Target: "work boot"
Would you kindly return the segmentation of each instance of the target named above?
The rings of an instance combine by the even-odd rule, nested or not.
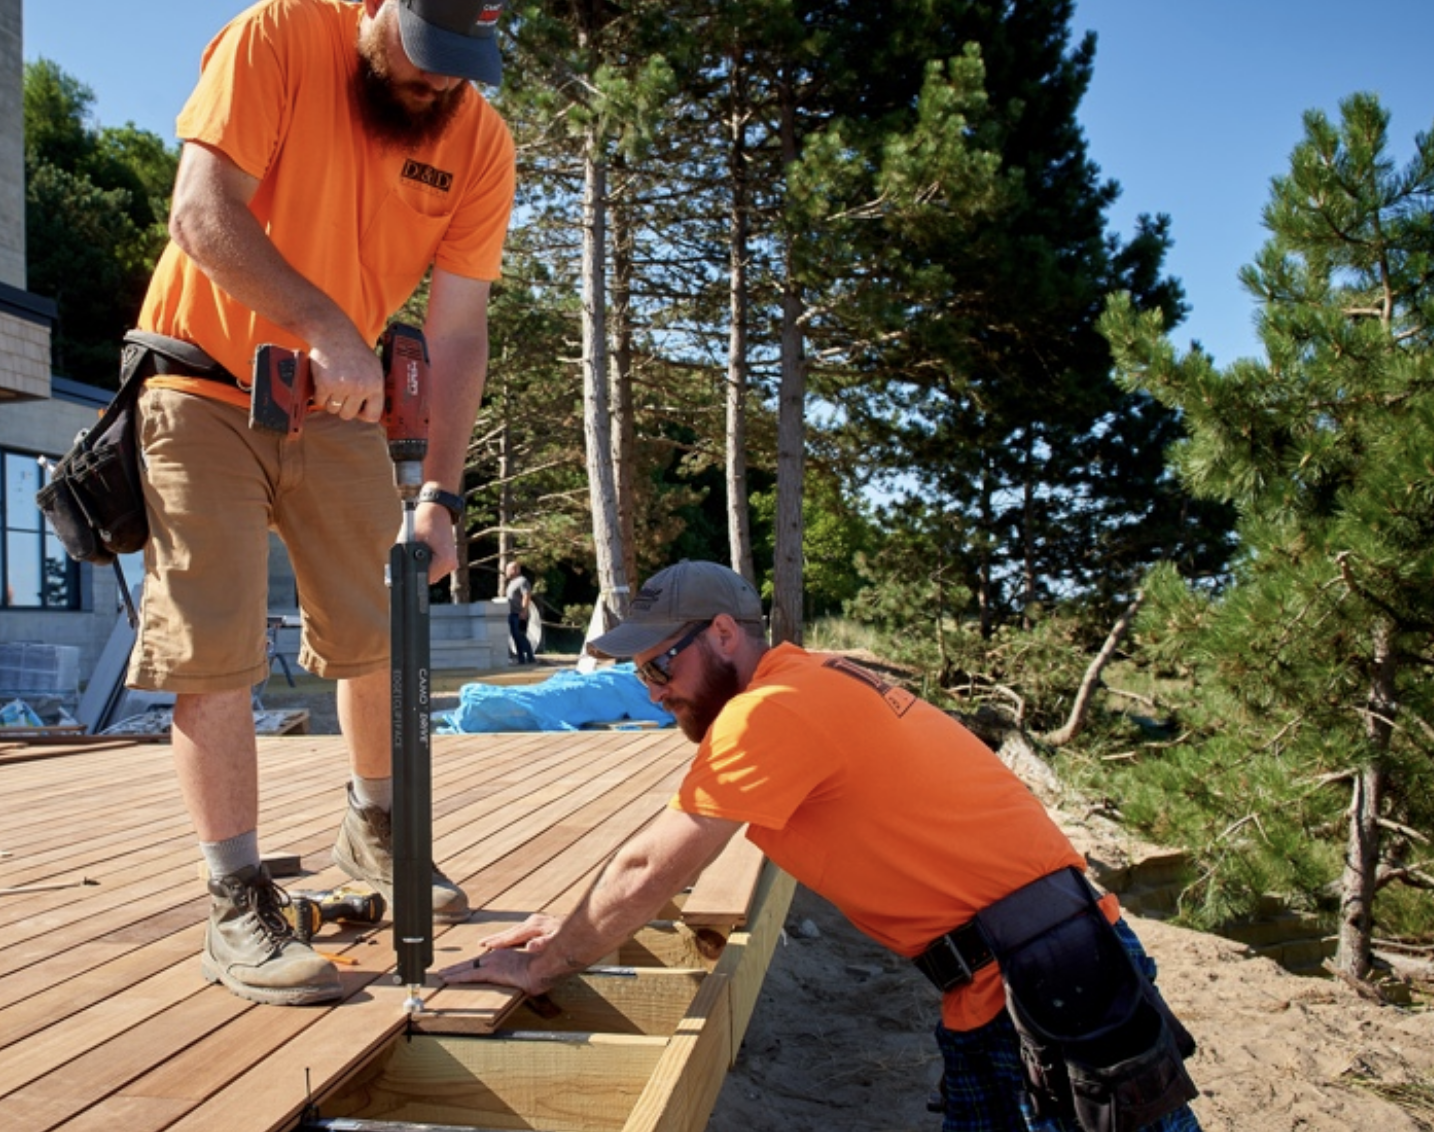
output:
[[[240,997],[268,1005],[303,1005],[340,999],[342,990],[336,967],[297,939],[281,909],[290,902],[288,896],[274,884],[263,864],[208,881],[212,899],[201,969],[206,981],[221,983]]]
[[[389,909],[394,909],[391,815],[378,806],[361,807],[356,803],[351,783],[348,788],[348,805],[333,852],[334,862],[354,879],[367,883],[382,895]],[[434,865],[432,869],[433,920],[444,923],[462,922],[468,918],[470,910],[466,894]]]

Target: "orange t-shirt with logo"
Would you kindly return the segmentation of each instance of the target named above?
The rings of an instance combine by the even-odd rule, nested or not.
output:
[[[358,65],[356,42],[363,5],[334,0],[262,0],[229,23],[205,50],[199,82],[176,122],[179,137],[215,148],[260,182],[249,206],[289,265],[332,298],[368,341],[377,341],[386,321],[412,293],[430,265],[469,278],[497,279],[514,192],[514,148],[506,125],[472,85],[442,137],[416,151],[403,151],[375,142],[361,125],[353,91]],[[256,348],[266,342],[297,349],[308,345],[228,296],[172,242],[160,258],[141,311],[139,326],[198,344],[233,374],[247,382]],[[247,406],[248,396],[222,384],[179,377],[153,377],[149,383],[178,387]]]
[[[901,956],[916,957],[936,937],[966,922],[978,911],[1032,880],[1068,866],[1085,867],[1085,861],[1023,783],[974,735],[934,706],[844,660],[783,644],[765,653],[748,688],[729,702],[707,733],[672,805],[688,813],[750,823],[747,836],[776,864],[830,901],[862,931]],[[991,1021],[1005,1005],[997,966],[990,964],[943,998],[942,1021],[950,1029],[968,1031]]]

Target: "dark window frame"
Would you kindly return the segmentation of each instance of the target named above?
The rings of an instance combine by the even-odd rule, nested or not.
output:
[[[80,564],[69,558],[47,525],[37,505],[31,501],[29,514],[22,517],[12,515],[10,478],[16,461],[31,461],[39,473],[35,482],[42,483],[45,477],[38,459],[44,454],[29,450],[0,445],[0,610],[34,612],[73,612],[82,609]],[[40,581],[38,602],[16,602],[15,595],[16,566],[12,561],[16,542],[31,543],[31,568],[37,570]],[[60,571],[62,576],[50,578],[54,570]]]

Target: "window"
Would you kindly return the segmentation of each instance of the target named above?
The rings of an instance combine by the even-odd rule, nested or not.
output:
[[[44,521],[35,500],[35,494],[42,484],[42,470],[35,455],[0,449],[0,526],[3,530],[3,539],[0,543],[0,566],[3,570],[4,589],[0,594],[0,608],[70,610],[79,608],[79,565],[70,559]]]

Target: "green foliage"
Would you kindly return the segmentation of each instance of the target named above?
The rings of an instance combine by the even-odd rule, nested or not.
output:
[[[838,611],[857,595],[861,582],[852,565],[879,543],[876,529],[860,502],[845,494],[839,481],[817,469],[806,477],[806,496],[803,503],[804,601],[806,617],[820,617]],[[770,547],[770,534],[775,522],[776,490],[752,492],[749,499],[755,541],[761,535],[763,549]],[[771,598],[770,582],[763,587],[764,597]]]
[[[1174,467],[1191,492],[1235,507],[1242,548],[1228,590],[1186,593],[1168,570],[1154,579],[1142,629],[1166,658],[1182,650],[1203,696],[1201,727],[1186,750],[1166,757],[1169,778],[1158,786],[1208,815],[1181,820],[1179,802],[1165,811],[1200,850],[1206,871],[1192,896],[1203,918],[1246,906],[1262,889],[1294,894],[1328,911],[1331,885],[1345,907],[1370,903],[1383,882],[1345,860],[1351,776],[1375,787],[1368,820],[1433,834],[1434,683],[1429,680],[1428,641],[1434,622],[1434,466],[1428,456],[1434,405],[1429,249],[1434,226],[1434,137],[1420,135],[1412,163],[1398,171],[1386,155],[1387,116],[1372,96],[1356,95],[1342,104],[1339,125],[1312,111],[1287,175],[1276,179],[1265,219],[1272,237],[1242,278],[1260,303],[1259,326],[1267,361],[1239,361],[1222,373],[1199,351],[1177,357],[1156,314],[1139,314],[1128,300],[1115,299],[1102,322],[1126,387],[1147,391],[1183,416],[1188,436],[1173,452]],[[1431,853],[1384,838],[1383,870],[1410,854],[1427,873]],[[1135,810],[1152,822],[1159,806],[1154,796]],[[1392,902],[1380,895],[1376,923]]]
[[[179,158],[157,135],[133,127],[101,128],[90,124],[94,92],[51,62],[43,59],[24,67],[27,279],[31,290],[56,299],[60,319],[51,343],[55,370],[101,386],[114,387],[122,333],[132,325],[154,264],[165,243],[169,199]]]
[[[1140,307],[1159,310],[1173,323],[1184,311],[1179,284],[1159,274],[1170,236],[1168,219],[1142,217],[1128,243],[1102,233],[1103,215],[1118,190],[1090,163],[1074,116],[1094,65],[1094,42],[1069,43],[1070,3],[1048,0],[1019,8],[951,2],[899,8],[861,47],[884,64],[877,77],[831,94],[840,112],[807,137],[802,158],[788,177],[791,225],[801,233],[799,267],[816,309],[811,329],[825,362],[812,372],[818,394],[840,407],[831,444],[913,515],[928,506],[952,529],[940,558],[952,592],[963,588],[984,632],[1072,593],[1093,595],[1112,610],[1124,602],[1148,564],[1170,556],[1204,573],[1220,574],[1229,553],[1229,515],[1215,505],[1193,505],[1164,468],[1164,449],[1175,437],[1175,414],[1149,396],[1122,391],[1109,380],[1110,353],[1094,327],[1103,294],[1115,287],[1131,289]],[[845,40],[831,43],[842,64],[858,69]]]

